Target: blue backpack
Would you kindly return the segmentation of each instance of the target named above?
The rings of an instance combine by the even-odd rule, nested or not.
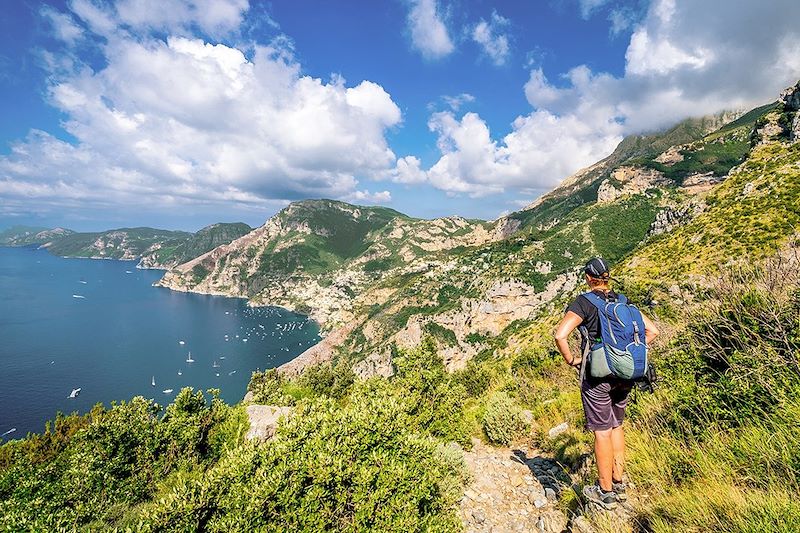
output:
[[[590,346],[589,367],[590,375],[594,377],[606,377],[612,375],[622,379],[637,380],[645,376],[648,368],[648,360],[644,322],[641,312],[622,295],[617,295],[617,300],[607,301],[592,292],[588,292],[583,295],[598,309],[601,337],[593,344],[594,339],[588,339],[587,349]]]

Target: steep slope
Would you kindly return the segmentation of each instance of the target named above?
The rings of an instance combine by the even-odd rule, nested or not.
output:
[[[348,321],[352,316],[352,299],[386,276],[427,268],[427,263],[436,262],[450,250],[477,245],[505,237],[509,224],[500,225],[454,217],[430,221],[413,219],[388,208],[356,206],[331,200],[308,200],[292,204],[267,221],[265,225],[238,239],[181,265],[166,274],[159,284],[173,289],[243,297],[258,305],[275,304],[309,312],[328,329]]]

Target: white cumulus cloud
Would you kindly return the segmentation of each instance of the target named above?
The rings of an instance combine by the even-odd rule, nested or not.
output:
[[[94,71],[88,64],[54,61],[48,100],[67,117],[62,126],[76,140],[70,143],[40,130],[13,144],[9,155],[0,157],[0,196],[7,205],[36,204],[38,210],[79,201],[85,206],[99,209],[232,204],[251,209],[300,198],[321,197],[361,199],[372,202],[387,202],[392,198],[387,191],[372,193],[358,189],[358,178],[377,175],[395,165],[395,156],[386,142],[385,131],[401,122],[401,111],[382,86],[368,80],[350,85],[338,76],[327,82],[301,73],[301,67],[281,41],[246,51],[185,36],[158,37],[148,32],[131,32],[130,27],[141,25],[159,31],[174,26],[201,25],[206,32],[232,30],[246,2],[214,0],[170,3],[163,20],[156,20],[153,13],[139,11],[150,5],[149,0],[123,0],[112,10],[84,0],[76,0],[68,16],[78,18],[93,32],[102,31],[107,40],[98,50],[105,58],[104,66]],[[204,9],[217,13],[208,23]]]
[[[483,51],[491,60],[494,64],[499,66],[505,64],[509,58],[510,52],[509,38],[504,32],[509,25],[509,20],[493,12],[489,21],[481,19],[475,26],[472,31],[472,39],[481,46]]]
[[[408,26],[413,47],[421,53],[426,59],[437,59],[448,55],[454,51],[455,47],[442,18],[441,12],[438,8],[436,0],[411,0],[411,7],[408,17]]]

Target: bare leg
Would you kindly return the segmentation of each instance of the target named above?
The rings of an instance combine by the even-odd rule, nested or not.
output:
[[[613,480],[622,481],[622,477],[624,472],[625,452],[625,441],[623,428],[621,425],[612,429],[611,438],[613,450]]]
[[[612,441],[612,430],[594,431],[595,439],[595,455],[597,464],[599,479],[599,484],[602,489],[607,492],[612,490],[612,474],[614,462],[614,449]]]

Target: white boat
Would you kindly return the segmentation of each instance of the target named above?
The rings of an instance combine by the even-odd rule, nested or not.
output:
[[[185,341],[184,340],[180,340],[179,343],[180,345],[184,345],[185,343]]]
[[[155,386],[155,380],[153,375],[151,382],[151,385],[154,386]]]
[[[72,297],[78,299],[85,299],[85,296],[74,294],[72,294]]]
[[[165,394],[169,394],[173,392],[173,389],[169,388],[171,389],[166,389],[162,391]]]
[[[238,371],[234,370],[228,373],[229,376],[234,374]]]
[[[75,398],[80,394],[81,390],[81,388],[74,388],[68,397],[69,398]]]
[[[213,368],[218,368],[220,367],[219,363],[215,360],[212,365]]]
[[[182,375],[182,371],[179,370],[177,373],[178,376],[181,376]]]
[[[11,428],[11,429],[7,431],[2,434],[0,434],[0,437],[5,437],[5,436],[10,434],[16,432],[17,428]]]
[[[127,274],[131,274],[134,272],[127,270],[124,272]]]
[[[196,361],[192,358],[191,352],[190,350],[186,361],[188,363],[192,363]]]

